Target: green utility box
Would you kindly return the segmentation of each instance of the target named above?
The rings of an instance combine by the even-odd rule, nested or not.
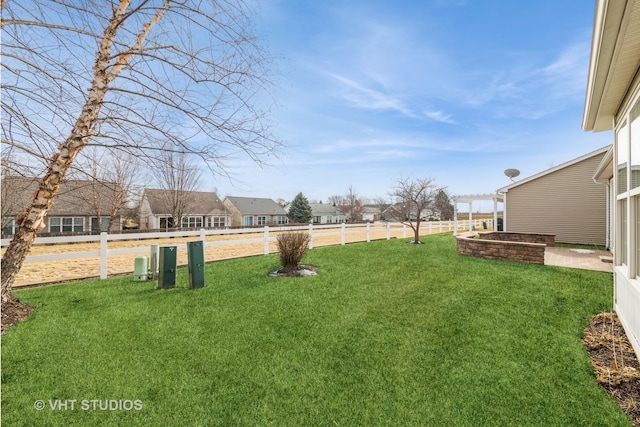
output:
[[[135,257],[133,280],[136,281],[146,281],[148,277],[148,257],[145,256]]]
[[[204,275],[204,241],[195,241],[193,242],[188,242],[187,246],[188,252],[189,289],[198,289],[205,286]]]
[[[176,284],[177,260],[177,246],[163,246],[159,248],[159,264],[158,285],[158,289],[168,289],[175,288]]]

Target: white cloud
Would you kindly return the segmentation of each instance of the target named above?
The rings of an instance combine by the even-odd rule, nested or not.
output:
[[[455,124],[457,122],[453,119],[451,114],[446,114],[441,111],[425,111],[425,116],[430,119],[438,122],[451,124]]]
[[[393,110],[409,117],[416,117],[411,111],[401,100],[394,96],[381,91],[372,89],[343,76],[335,74],[330,74],[333,78],[342,83],[343,91],[340,95],[343,99],[349,101],[351,105],[358,108],[383,111],[386,110]]]

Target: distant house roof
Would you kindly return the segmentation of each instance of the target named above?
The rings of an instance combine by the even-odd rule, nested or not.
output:
[[[601,155],[605,153],[610,150],[610,145],[604,147],[574,159],[566,162],[559,165],[536,174],[509,185],[501,188],[497,190],[497,193],[504,193],[511,189],[555,172],[596,156]]]
[[[381,214],[383,210],[383,209],[380,208],[380,206],[366,206],[366,204],[363,208],[363,213],[368,214]]]
[[[179,191],[179,197],[183,197],[187,200],[186,204],[188,211],[184,215],[221,215],[226,213],[225,207],[215,192]],[[163,214],[172,214],[171,198],[167,196],[170,190],[156,189],[144,189],[144,197],[148,201],[152,214],[156,215]]]
[[[260,214],[265,215],[286,215],[285,210],[272,199],[264,198],[240,197],[233,197],[229,196],[225,198],[243,215],[256,215]]]
[[[100,215],[109,215],[111,211],[116,184],[85,180],[65,180],[60,186],[59,190],[54,198],[54,202],[47,216],[95,216],[99,207]],[[40,178],[8,176],[2,179],[2,215],[15,216],[22,214],[31,203],[39,186]]]
[[[315,216],[330,216],[343,215],[336,207],[330,204],[318,203],[309,203],[312,210],[312,214]]]

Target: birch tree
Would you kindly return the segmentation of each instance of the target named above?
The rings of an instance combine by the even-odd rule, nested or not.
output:
[[[62,182],[78,154],[87,146],[106,147],[153,159],[166,150],[200,156],[214,173],[226,175],[225,165],[236,156],[249,157],[257,162],[264,162],[281,144],[272,136],[267,118],[272,102],[268,92],[270,59],[252,34],[252,9],[242,0],[56,0],[3,0],[1,4],[2,70],[2,143],[12,147],[24,166],[41,172],[40,184],[31,204],[17,221],[19,228],[2,259],[2,302],[7,301],[16,276],[38,232],[45,227],[44,219]]]

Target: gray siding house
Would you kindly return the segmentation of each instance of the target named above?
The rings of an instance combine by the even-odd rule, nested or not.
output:
[[[282,225],[288,223],[288,219],[287,214],[284,208],[271,199],[265,198],[241,197],[233,197],[229,196],[224,199],[224,205],[230,214],[231,227],[244,227],[274,225]]]
[[[607,217],[607,192],[605,186],[593,181],[593,174],[609,149],[607,146],[497,190],[504,198],[504,231],[516,232],[549,233],[555,234],[557,242],[577,244],[606,245]]]
[[[179,227],[186,228],[221,228],[230,226],[230,215],[223,203],[214,192],[182,191],[174,191],[159,189],[145,189],[143,195],[140,206],[140,218],[139,225],[140,229],[167,229]],[[179,218],[180,224],[173,224],[174,217]]]
[[[80,233],[92,231],[105,231],[109,229],[112,213],[114,222],[113,230],[121,230],[121,224],[120,205],[117,201],[118,193],[120,189],[116,184],[90,180],[64,180],[60,187],[53,204],[44,221],[46,227],[41,231],[40,235],[48,233]],[[39,179],[26,177],[8,176],[2,178],[1,198],[0,204],[2,208],[2,234],[7,236],[15,233],[17,217],[23,214],[30,203],[39,185]]]
[[[345,222],[345,217],[343,213],[339,211],[336,207],[330,204],[316,203],[310,203],[311,208],[313,217],[312,222],[315,224],[323,224],[340,223]]]

